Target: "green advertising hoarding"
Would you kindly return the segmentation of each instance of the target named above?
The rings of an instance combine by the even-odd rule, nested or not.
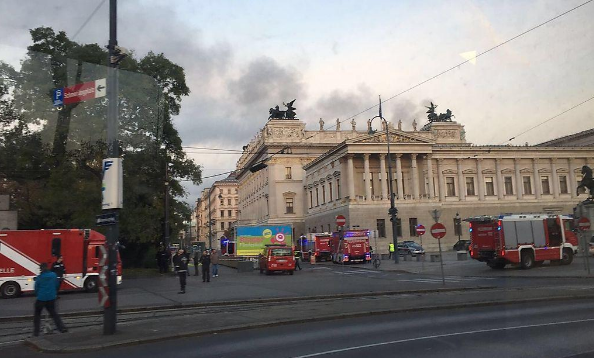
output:
[[[292,246],[292,225],[280,225],[274,226],[239,226],[236,230],[237,256],[256,256],[261,253],[267,244],[272,244]]]

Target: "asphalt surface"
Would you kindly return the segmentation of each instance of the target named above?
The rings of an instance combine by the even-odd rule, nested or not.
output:
[[[108,349],[93,352],[58,355],[61,357],[159,357],[163,356],[202,357],[358,357],[364,356],[385,357],[524,357],[554,358],[579,357],[594,357],[594,302],[582,300],[561,302],[550,302],[474,308],[463,308],[424,312],[414,312],[287,325],[196,337],[176,339],[142,345]],[[9,349],[0,350],[1,357],[48,357],[57,355],[40,353],[24,347],[14,347]]]
[[[125,279],[118,289],[118,308],[126,308],[172,306],[210,302],[233,301],[273,298],[302,297],[351,293],[362,293],[397,290],[433,289],[443,287],[441,274],[432,272],[415,274],[402,271],[380,270],[390,264],[385,261],[378,271],[367,265],[344,266],[331,264],[303,265],[304,269],[291,276],[284,274],[276,274],[271,276],[261,275],[256,271],[249,273],[239,273],[230,268],[220,267],[220,277],[212,278],[210,283],[203,283],[200,277],[192,276],[188,278],[187,294],[183,295],[178,294],[179,286],[177,277],[170,275],[157,276],[149,278]],[[522,273],[524,277],[502,276],[500,272],[486,268],[491,276],[483,274],[486,265],[472,261],[465,262],[445,261],[449,265],[445,272],[445,288],[485,286],[507,288],[548,287],[594,287],[594,278],[564,277],[542,277],[542,272],[556,272],[567,267],[554,267],[546,266],[527,271],[512,269],[504,270],[513,274]],[[98,310],[97,293],[71,292],[64,293],[59,301],[59,309],[61,313]],[[30,295],[8,300],[1,300],[0,320],[10,317],[32,315],[34,297]],[[580,272],[581,266],[575,261],[570,267],[574,272]],[[399,268],[413,267],[422,263],[402,263]],[[436,263],[423,264],[428,270],[436,267]]]

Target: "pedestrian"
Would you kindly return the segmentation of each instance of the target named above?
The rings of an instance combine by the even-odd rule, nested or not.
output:
[[[390,243],[389,246],[389,259],[391,259],[393,254],[394,254],[395,248],[393,243]]]
[[[210,282],[210,265],[211,261],[209,251],[205,250],[202,255],[200,259],[200,263],[202,264],[202,274],[203,282]]]
[[[296,250],[294,251],[295,263],[295,269],[303,270],[302,269],[300,263],[302,255],[302,253],[300,250]]]
[[[156,255],[156,259],[159,270],[159,273],[162,274],[167,273],[168,269],[169,255],[169,253],[164,246],[160,246],[159,250]]]
[[[41,313],[44,307],[53,319],[58,330],[63,333],[68,331],[55,309],[55,302],[57,295],[57,277],[55,273],[49,270],[47,263],[40,263],[40,269],[41,273],[35,278],[34,291],[35,289],[36,299],[34,307],[34,336],[39,336],[41,316]]]
[[[210,259],[212,266],[212,276],[214,277],[218,277],[219,255],[216,249],[213,249],[211,255]]]
[[[173,260],[175,269],[179,277],[180,285],[180,290],[177,294],[185,294],[186,281],[187,277],[187,271],[188,267],[189,257],[185,254],[184,249],[179,249]]]
[[[56,290],[57,299],[59,293],[60,287],[64,279],[64,276],[66,272],[65,266],[63,262],[63,256],[59,255],[56,260],[52,265],[51,271],[55,273],[57,277]]]
[[[199,271],[200,259],[201,255],[199,250],[196,250],[193,255],[194,269],[195,273],[194,276],[198,276],[199,275]]]

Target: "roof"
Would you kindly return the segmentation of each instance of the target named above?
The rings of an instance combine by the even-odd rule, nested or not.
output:
[[[535,145],[538,146],[551,146],[556,147],[563,146],[567,146],[594,147],[594,128],[568,135],[551,140]]]

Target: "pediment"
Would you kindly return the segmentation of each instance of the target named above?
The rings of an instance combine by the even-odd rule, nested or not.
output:
[[[522,168],[520,171],[520,173],[524,174],[528,174],[533,172],[532,169],[528,168]]]
[[[409,133],[397,130],[391,130],[389,134],[390,134],[390,144],[394,143],[395,144],[403,143],[406,144],[433,144],[433,141],[422,136]],[[386,138],[386,132],[377,132],[372,135],[368,135],[362,138],[354,140],[347,140],[346,144],[355,144],[378,143],[387,143]]]
[[[502,172],[500,173],[505,174],[513,174],[515,173],[514,170],[507,168],[506,168],[500,171]]]
[[[466,169],[461,172],[464,174],[476,174],[476,170],[472,169]]]

